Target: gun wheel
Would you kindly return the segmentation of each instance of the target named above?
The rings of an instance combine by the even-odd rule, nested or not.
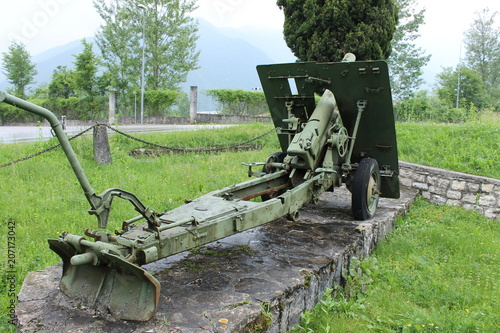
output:
[[[337,135],[337,140],[336,144],[338,152],[340,157],[344,157],[346,154],[348,150],[349,137],[347,129],[343,126],[339,131]]]
[[[278,171],[277,168],[274,167],[269,164],[274,163],[283,163],[284,160],[287,155],[286,153],[282,152],[275,152],[268,157],[266,161],[266,166],[265,164],[261,172],[268,174]]]
[[[352,212],[355,219],[360,220],[366,220],[372,218],[374,215],[378,204],[380,193],[380,173],[377,161],[371,158],[364,158],[359,164],[359,165],[354,178],[352,188]]]
[[[270,174],[279,171],[275,168],[270,165],[272,163],[283,163],[284,160],[287,155],[286,153],[282,152],[275,152],[269,156],[262,170],[262,172],[266,174]],[[262,201],[266,201],[278,196],[285,192],[287,190],[283,190],[270,194],[265,194],[261,196]]]

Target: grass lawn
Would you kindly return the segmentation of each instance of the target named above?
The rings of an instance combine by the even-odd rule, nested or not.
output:
[[[363,270],[363,274],[373,280],[362,291],[359,284],[349,283],[352,296],[346,301],[346,292],[342,289],[327,293],[322,301],[314,310],[303,315],[301,325],[291,333],[308,332],[474,332],[500,332],[500,269],[500,224],[477,213],[446,206],[436,206],[420,198],[411,208],[406,217],[398,221],[396,230],[380,243],[370,259],[376,264],[361,262],[360,266],[370,264],[370,271]]]
[[[0,270],[2,281],[0,285],[0,331],[14,330],[7,324],[11,290],[18,293],[23,280],[28,273],[57,263],[60,258],[48,249],[46,238],[54,238],[62,231],[81,234],[86,227],[97,227],[95,218],[87,213],[89,206],[73,173],[60,148],[43,155],[0,170],[0,189],[2,196],[0,203],[0,242],[4,256]],[[487,252],[471,266],[455,266],[459,261],[470,262],[471,257],[454,257],[455,251],[447,253],[447,261],[432,265],[433,271],[426,270],[433,259],[444,259],[438,251],[434,257],[412,258],[410,262],[403,253],[376,254],[379,269],[374,270],[375,281],[384,281],[382,285],[396,288],[396,268],[402,269],[408,285],[404,288],[423,286],[416,298],[394,299],[396,304],[408,305],[415,303],[418,308],[396,310],[398,317],[385,316],[383,312],[358,312],[358,304],[366,309],[376,302],[371,300],[375,287],[373,282],[367,295],[356,293],[356,321],[360,321],[361,316],[368,318],[364,321],[383,332],[393,330],[392,326],[383,326],[385,322],[398,322],[398,330],[419,329],[417,325],[434,325],[445,331],[450,324],[469,325],[472,319],[483,318],[484,324],[491,323],[489,308],[498,308],[498,298],[490,297],[493,292],[499,293],[495,283],[499,275],[489,275],[491,265],[498,262],[498,242],[479,244],[470,237],[470,246],[486,246],[493,252]],[[80,138],[71,142],[95,190],[99,193],[108,188],[117,187],[133,192],[148,206],[158,211],[168,210],[181,205],[184,201],[231,184],[247,180],[246,168],[239,163],[265,161],[268,155],[280,149],[275,136],[271,134],[258,140],[261,150],[244,152],[172,154],[154,158],[134,158],[129,155],[130,149],[143,148],[142,144],[118,135],[111,138],[113,165],[99,166],[93,161],[91,138]],[[498,122],[455,125],[402,124],[397,125],[400,160],[500,178],[500,131]],[[182,133],[150,134],[141,135],[142,139],[169,146],[182,147],[224,146],[245,141],[272,129],[271,124],[252,124],[233,128]],[[420,201],[414,209],[424,205],[424,211],[429,210],[429,217],[423,217],[423,213],[414,213],[400,223],[402,227],[396,233],[414,228],[413,238],[421,238],[416,230],[419,225],[430,227],[434,222],[441,226],[458,227],[466,224],[476,226],[475,232],[487,238],[499,236],[497,227],[481,217],[469,212],[446,208],[442,213],[432,212],[434,207]],[[443,299],[442,304],[430,297],[433,293],[423,284],[427,279],[444,291],[451,290],[449,298],[456,297],[456,309],[462,308],[466,320],[439,321],[423,315],[438,313],[437,309],[451,307],[451,299]],[[55,141],[0,146],[0,165],[38,151],[55,143]],[[487,287],[473,289],[488,296],[478,296],[468,304],[461,294],[459,273],[464,274],[476,274],[469,277]],[[118,229],[123,220],[137,215],[128,203],[115,200],[109,227],[110,231]],[[312,321],[325,317],[337,318],[339,313],[330,309],[322,315],[311,314]],[[447,248],[464,245],[464,240],[456,236],[445,242]],[[434,243],[442,242],[449,237],[429,238],[423,250],[431,249]],[[389,254],[394,273],[386,276],[382,274]],[[458,279],[440,283],[441,276],[450,272],[456,273]],[[9,262],[9,240],[14,247],[15,262]],[[421,280],[409,279],[421,271],[427,276]],[[9,263],[14,263],[15,274],[10,273]],[[486,300],[485,307],[479,306],[479,299]],[[336,303],[339,297],[329,295],[330,299]],[[448,212],[454,216],[453,222],[446,216]],[[476,267],[463,272],[458,269]],[[421,309],[422,316],[417,313],[415,309]],[[489,331],[478,326],[483,333]],[[303,322],[303,330],[309,331]],[[392,276],[390,281],[381,280]],[[463,288],[474,283],[469,281]]]
[[[396,230],[380,243],[371,257],[355,264],[351,269],[361,273],[357,279],[348,278],[344,288],[336,287],[326,293],[322,301],[311,311],[304,314],[300,325],[290,333],[315,332],[465,332],[500,332],[500,269],[500,223],[486,218],[477,213],[446,206],[435,206],[420,197],[405,217],[396,221]],[[489,113],[483,121],[456,125],[421,123],[397,123],[399,160],[500,179],[500,115]],[[365,284],[359,283],[363,278],[370,283]]]

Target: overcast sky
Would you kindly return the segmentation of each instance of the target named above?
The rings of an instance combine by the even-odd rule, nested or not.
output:
[[[86,37],[93,36],[101,22],[92,5],[92,0],[26,0],[8,1],[4,0],[2,4],[2,18],[0,22],[0,53],[6,52],[11,40],[15,39],[24,43],[31,55],[35,55],[53,47]],[[422,27],[420,31],[422,36],[416,43],[432,55],[431,62],[426,70],[426,79],[431,80],[445,66],[456,66],[459,60],[460,46],[463,36],[463,32],[469,28],[474,18],[474,13],[488,7],[492,11],[500,11],[500,0],[476,0],[472,1],[442,0],[417,0],[420,8],[426,8],[426,25]],[[281,33],[283,22],[283,13],[277,8],[275,0],[199,0],[199,8],[193,15],[203,18],[217,26],[236,27],[247,25],[258,25],[267,27],[270,33]],[[0,82],[6,77],[0,73]],[[496,21],[500,22],[500,14]]]

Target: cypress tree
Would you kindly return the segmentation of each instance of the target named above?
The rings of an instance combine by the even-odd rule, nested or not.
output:
[[[397,25],[397,10],[393,0],[278,0],[277,4],[285,14],[284,33],[285,41],[297,58],[302,61],[340,61],[347,52],[355,53],[357,60],[385,60],[391,55],[391,41]]]

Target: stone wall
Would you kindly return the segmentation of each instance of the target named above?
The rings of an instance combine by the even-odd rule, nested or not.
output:
[[[415,188],[419,190],[422,196],[434,203],[439,204],[446,204],[454,206],[460,206],[469,210],[476,210],[482,213],[486,217],[494,219],[500,219],[500,180],[496,179],[472,175],[404,162],[400,162],[400,180],[402,185]]]
[[[144,124],[159,125],[169,124],[176,125],[184,125],[189,124],[189,117],[144,117]],[[135,117],[128,117],[123,116],[117,118],[119,125],[135,125],[140,124],[140,117],[137,117],[137,122]]]
[[[234,115],[230,115],[208,114],[198,114],[196,121],[198,123],[241,123],[264,122],[271,122],[271,116],[254,116]]]
[[[242,123],[265,122],[271,122],[270,116],[255,116],[233,115],[205,114],[198,114],[197,116],[196,123],[201,124],[220,123],[218,124],[229,123]],[[165,124],[182,125],[186,125],[191,123],[189,117],[144,117],[144,124],[150,124],[161,125]],[[66,126],[91,126],[98,122],[103,123],[107,123],[107,120],[66,120]],[[117,121],[119,125],[136,125],[137,124],[135,117],[117,117]],[[4,123],[5,126],[37,126],[37,124],[31,123]],[[45,120],[41,123],[45,126],[50,126],[48,122]]]
[[[266,116],[221,115],[217,114],[197,114],[196,123],[240,123],[263,122],[269,122],[271,121],[270,117]],[[144,123],[149,124],[189,124],[190,122],[189,117],[144,117]],[[120,117],[118,120],[119,124],[125,125],[130,124],[136,124],[134,117]]]

